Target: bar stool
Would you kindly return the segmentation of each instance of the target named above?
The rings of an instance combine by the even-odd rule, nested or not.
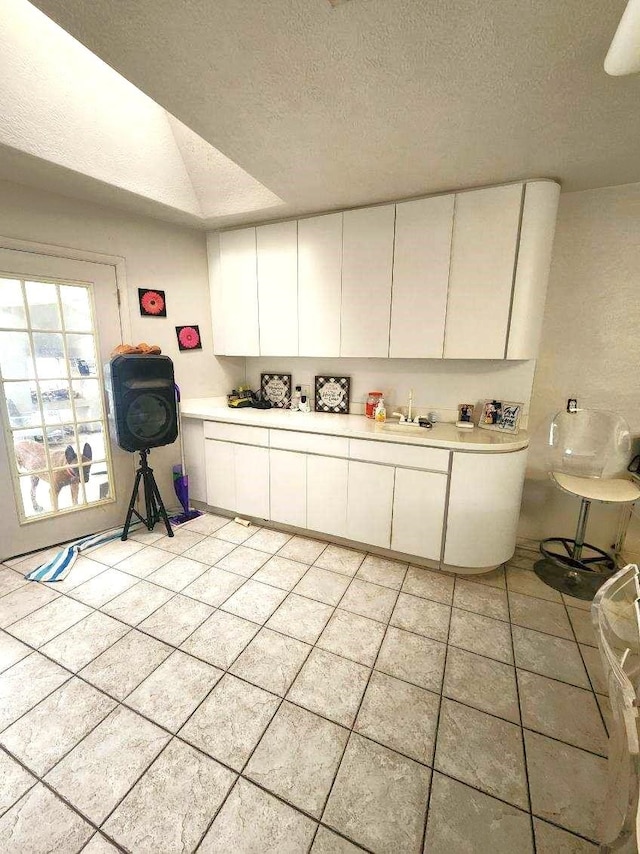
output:
[[[591,610],[609,693],[612,713],[609,729],[608,782],[601,825],[601,854],[637,854],[640,847],[639,791],[640,787],[640,736],[638,716],[640,677],[640,629],[638,603],[640,592],[638,565],[628,565],[604,583],[596,594]]]
[[[568,595],[590,601],[597,590],[616,569],[615,559],[605,551],[587,542],[585,538],[591,502],[622,504],[634,503],[640,496],[640,488],[626,476],[620,476],[626,469],[631,450],[631,437],[627,422],[616,413],[600,410],[577,410],[557,412],[551,423],[547,441],[549,474],[552,480],[563,491],[581,499],[575,538],[555,537],[542,540],[540,547],[543,558],[534,564],[534,571],[548,585]]]

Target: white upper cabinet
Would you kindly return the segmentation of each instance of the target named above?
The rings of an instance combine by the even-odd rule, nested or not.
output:
[[[389,336],[395,212],[395,204],[344,212],[342,278],[342,322],[340,355],[344,357],[387,357],[389,353]]]
[[[402,358],[442,358],[443,352],[454,205],[455,195],[446,195],[397,204],[396,209],[395,238],[389,357]]]
[[[520,239],[506,359],[535,359],[537,355],[542,326],[560,190],[559,184],[549,181],[527,182],[525,189]]]
[[[298,321],[299,337],[298,352],[300,356],[335,357],[340,355],[340,326],[343,213],[336,213],[298,221]]]
[[[298,282],[297,259],[297,221],[292,221],[256,227],[257,247],[257,266],[260,356],[298,356]]]
[[[505,359],[517,249],[523,188],[522,183],[456,194],[446,324],[444,358],[473,359]]]
[[[233,355],[256,356],[260,354],[258,311],[256,243],[256,228],[248,228],[209,235],[208,244],[209,254],[214,354]]]

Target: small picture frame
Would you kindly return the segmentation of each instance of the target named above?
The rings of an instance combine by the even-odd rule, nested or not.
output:
[[[162,290],[138,288],[138,295],[139,305],[141,317],[159,317],[163,318],[167,317],[165,292]]]
[[[458,405],[458,423],[464,423],[473,424],[474,404],[462,403]]]
[[[512,433],[518,433],[523,407],[523,403],[492,400],[486,400],[483,404],[478,426],[483,429]]]
[[[321,412],[339,414],[349,414],[350,387],[350,377],[332,376],[315,376],[315,412]]]
[[[261,396],[264,401],[268,401],[273,408],[289,409],[291,405],[292,389],[292,374],[261,373]]]
[[[198,325],[192,324],[193,325],[175,326],[179,350],[181,352],[193,350],[202,350],[202,344]]]

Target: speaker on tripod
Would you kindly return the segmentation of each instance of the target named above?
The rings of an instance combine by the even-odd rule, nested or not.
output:
[[[126,540],[134,514],[150,531],[161,518],[166,526],[168,536],[172,537],[173,533],[152,469],[147,462],[150,449],[174,443],[178,435],[178,424],[173,363],[169,357],[160,355],[116,355],[105,368],[110,430],[118,445],[125,450],[141,454],[121,540]],[[135,508],[139,487],[142,481],[144,490],[145,516],[141,515]]]

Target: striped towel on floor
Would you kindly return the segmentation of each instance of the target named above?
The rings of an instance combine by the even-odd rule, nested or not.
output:
[[[118,528],[81,538],[63,547],[57,555],[39,567],[26,574],[25,578],[32,581],[51,582],[61,581],[67,576],[80,553],[104,544],[112,540],[120,538],[123,532],[123,528]],[[131,528],[140,523],[132,523]]]

